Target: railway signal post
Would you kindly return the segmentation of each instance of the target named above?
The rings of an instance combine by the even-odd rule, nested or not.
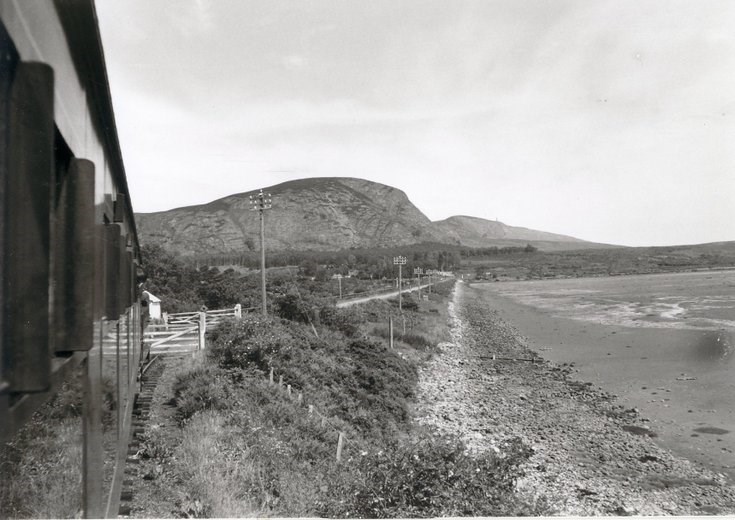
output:
[[[398,265],[399,269],[398,287],[399,307],[399,311],[402,312],[402,266],[406,264],[407,260],[406,256],[395,256],[393,260],[394,265]]]
[[[263,316],[267,316],[266,296],[265,245],[265,236],[264,211],[272,208],[272,201],[270,193],[264,194],[262,188],[258,194],[250,197],[251,211],[258,211],[260,220],[260,235],[261,257],[261,278],[262,300],[262,312]]]

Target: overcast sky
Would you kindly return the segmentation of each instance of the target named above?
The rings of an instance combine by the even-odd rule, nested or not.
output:
[[[575,0],[387,1],[97,0],[97,5],[117,122],[134,208],[141,213],[206,202],[220,197],[303,177],[344,176],[365,178],[403,189],[413,203],[433,220],[464,214],[600,242],[630,245],[660,245],[735,240],[735,2],[728,0]]]

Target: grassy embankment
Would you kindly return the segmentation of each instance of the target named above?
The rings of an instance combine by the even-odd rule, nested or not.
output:
[[[190,516],[282,516],[387,517],[532,514],[537,512],[515,500],[512,491],[520,463],[527,459],[528,450],[518,443],[506,453],[472,456],[460,441],[420,427],[411,420],[410,409],[417,384],[417,366],[431,355],[437,344],[448,339],[446,303],[450,287],[417,305],[408,298],[405,305],[406,334],[389,350],[385,337],[389,314],[395,317],[397,335],[403,335],[403,323],[393,302],[375,301],[347,309],[321,308],[318,338],[309,324],[298,321],[305,314],[285,312],[296,320],[255,316],[221,326],[211,335],[209,355],[199,366],[178,375],[174,388],[179,443],[172,447],[164,433],[149,436],[145,453],[169,474],[165,480],[180,485],[179,496],[188,496],[178,512]],[[271,369],[293,389],[291,396],[267,379]],[[339,431],[347,436],[341,462],[335,460]]]

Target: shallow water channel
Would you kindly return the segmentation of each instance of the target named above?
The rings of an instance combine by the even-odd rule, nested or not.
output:
[[[661,444],[675,452],[735,478],[735,342],[735,270],[723,271],[537,281],[472,284],[506,320],[510,322],[528,339],[530,347],[546,358],[558,363],[574,363],[580,380],[589,381],[618,396],[619,402],[627,407],[638,408]]]

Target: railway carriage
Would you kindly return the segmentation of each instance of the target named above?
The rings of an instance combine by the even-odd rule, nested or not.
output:
[[[0,438],[7,441],[56,390],[65,379],[81,374],[84,389],[83,506],[87,517],[116,516],[141,357],[140,250],[116,128],[94,0],[0,0],[0,238],[0,303]],[[107,398],[113,400],[113,423],[102,426],[102,385]]]

